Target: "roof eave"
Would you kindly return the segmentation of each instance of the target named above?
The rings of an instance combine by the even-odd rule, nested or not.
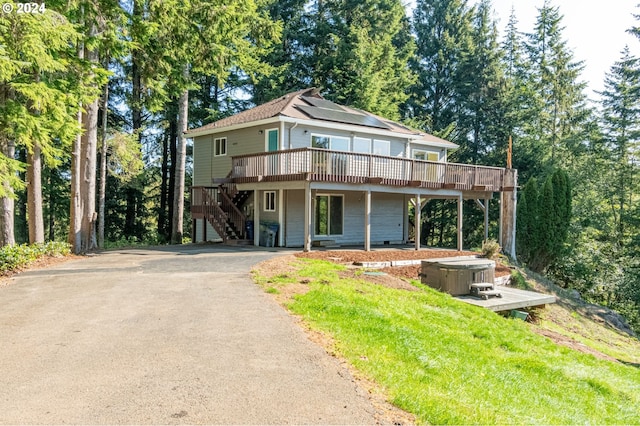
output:
[[[234,125],[221,127],[217,127],[206,129],[193,131],[189,131],[185,132],[185,137],[192,138],[236,130],[250,127],[254,127],[277,122],[281,121],[281,116],[276,116],[260,120],[247,122]]]

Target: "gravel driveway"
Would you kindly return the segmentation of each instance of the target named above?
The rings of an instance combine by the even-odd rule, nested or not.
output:
[[[250,281],[248,273],[251,265],[276,255],[276,251],[194,245],[159,249],[114,251],[21,274],[11,279],[11,284],[0,288],[0,423],[7,424],[115,424],[175,424],[179,423],[256,424],[371,424],[376,422],[375,411],[367,397],[344,368],[323,350],[309,341],[290,316]]]

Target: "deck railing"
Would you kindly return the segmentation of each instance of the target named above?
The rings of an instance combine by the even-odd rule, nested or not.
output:
[[[243,183],[265,180],[276,181],[305,180],[348,183],[365,183],[370,182],[398,186],[415,186],[429,188],[453,188],[461,190],[492,191],[501,191],[513,189],[515,170],[493,167],[428,161],[370,154],[335,151],[315,148],[296,149],[244,155],[233,157],[231,176],[234,182]]]

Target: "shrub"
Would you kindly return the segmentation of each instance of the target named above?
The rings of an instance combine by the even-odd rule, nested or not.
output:
[[[483,257],[490,259],[495,259],[498,255],[501,249],[501,248],[497,241],[493,239],[484,240],[481,251]]]
[[[42,244],[42,243],[30,245],[25,244],[21,245],[7,246],[0,248],[0,273],[5,274],[25,267],[39,259],[46,256],[52,257],[67,256],[70,252],[70,248],[69,244],[61,242],[50,242]]]

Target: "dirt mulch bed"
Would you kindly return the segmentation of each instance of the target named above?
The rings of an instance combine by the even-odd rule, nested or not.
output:
[[[477,256],[478,252],[433,249],[417,250],[404,250],[391,249],[387,250],[378,250],[369,252],[352,250],[338,250],[316,251],[299,253],[295,255],[297,257],[332,261],[338,263],[374,262],[381,261],[414,260],[432,259],[439,258],[465,256]],[[409,266],[386,267],[379,270],[399,278],[408,279],[419,279],[421,265],[411,265]],[[508,276],[511,272],[510,268],[497,262],[495,273],[496,277]],[[367,280],[371,280],[371,277],[366,277]]]
[[[341,263],[369,262],[426,259],[465,256],[475,256],[479,253],[468,251],[444,250],[435,249],[415,250],[407,250],[389,249],[387,250],[377,250],[368,252],[361,250],[319,250],[308,252],[297,253],[295,257],[335,261]]]

